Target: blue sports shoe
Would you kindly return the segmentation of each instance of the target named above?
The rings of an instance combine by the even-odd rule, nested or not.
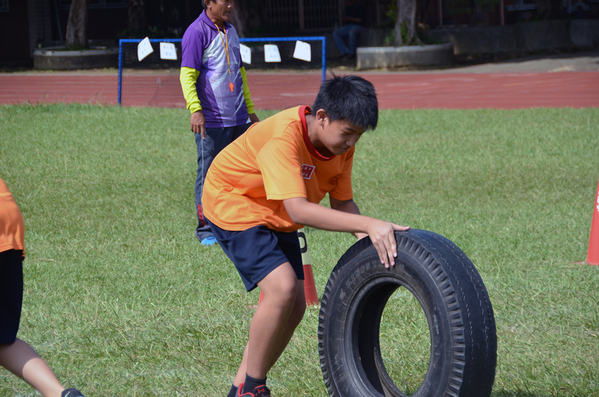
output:
[[[214,236],[210,236],[205,238],[201,241],[202,246],[203,245],[212,245],[218,242]]]

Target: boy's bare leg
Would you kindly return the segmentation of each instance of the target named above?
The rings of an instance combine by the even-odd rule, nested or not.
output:
[[[234,386],[239,387],[240,384],[245,382],[246,373],[247,369],[247,362],[248,352],[249,342],[248,342],[245,347],[243,356],[242,361],[239,368],[234,380],[233,384]]]
[[[64,389],[52,371],[43,359],[36,353],[34,349],[25,342],[17,338],[14,343],[9,345],[5,344],[0,345],[0,365],[4,367],[14,374],[20,377],[36,389],[45,397],[60,397]]]
[[[289,343],[293,335],[295,330],[303,318],[306,307],[306,302],[304,286],[304,280],[297,280],[298,286],[298,291],[293,309],[293,310],[281,335],[279,341],[277,348],[274,352],[270,365],[268,369],[269,370],[273,367]]]
[[[296,328],[302,320],[305,311],[306,303],[305,301],[304,280],[297,280],[298,286],[298,292],[292,312],[288,320],[284,330],[280,338],[268,369],[269,372],[285,349],[292,337]],[[247,370],[247,362],[249,341],[245,348],[242,361],[233,384],[237,386],[244,382]],[[261,306],[264,301],[264,299],[260,304]]]
[[[237,386],[244,382],[246,374],[257,379],[263,379],[282,353],[292,336],[295,329],[302,319],[305,309],[305,297],[303,287],[303,281],[298,281],[294,271],[290,264],[286,262],[274,270],[262,280],[258,284],[264,294],[264,298],[255,313],[250,326],[250,337],[244,353],[242,362],[234,382]]]

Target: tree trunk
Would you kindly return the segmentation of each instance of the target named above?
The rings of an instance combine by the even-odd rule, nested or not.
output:
[[[395,24],[395,33],[394,46],[400,46],[412,44],[415,40],[419,42],[416,31],[417,0],[397,0],[397,5],[398,13]]]
[[[145,0],[128,0],[128,26],[127,30],[131,33],[136,32],[143,32],[147,29],[146,8],[145,4]]]
[[[66,35],[66,45],[70,48],[87,48],[87,27],[88,11],[87,13],[88,0],[72,0],[72,1],[67,22]]]

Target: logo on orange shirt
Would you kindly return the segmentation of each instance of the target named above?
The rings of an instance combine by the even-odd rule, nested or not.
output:
[[[316,166],[303,164],[301,167],[302,175],[303,178],[306,179],[310,179],[314,171],[315,167]]]

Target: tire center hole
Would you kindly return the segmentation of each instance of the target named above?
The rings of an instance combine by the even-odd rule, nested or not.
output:
[[[414,394],[423,382],[429,365],[431,344],[429,328],[425,313],[416,297],[404,287],[399,287],[390,297],[382,313],[379,336],[381,354],[385,368],[389,376],[399,390],[408,395]]]

